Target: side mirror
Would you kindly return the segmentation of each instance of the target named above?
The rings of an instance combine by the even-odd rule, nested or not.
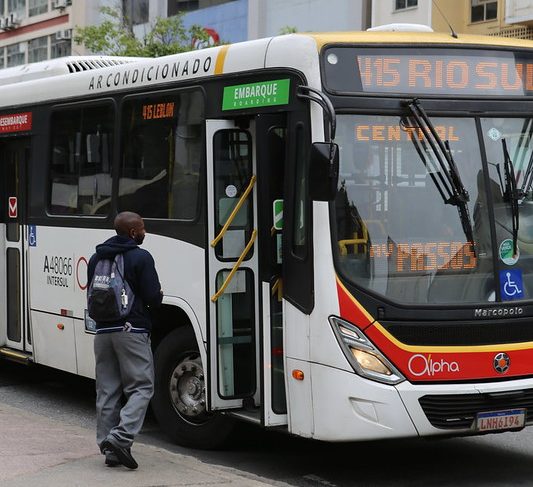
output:
[[[312,200],[319,201],[334,201],[337,191],[339,168],[339,152],[337,144],[330,142],[316,142],[312,144],[310,157],[309,170],[309,193]]]

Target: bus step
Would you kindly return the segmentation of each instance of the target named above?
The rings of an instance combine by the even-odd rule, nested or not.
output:
[[[245,421],[261,425],[261,417],[260,410],[258,409],[256,410],[247,410],[231,411],[227,411],[226,414],[230,415],[239,419]]]
[[[16,350],[11,349],[6,347],[0,347],[0,357],[12,361],[26,365],[27,365],[34,361],[32,355],[28,353]]]

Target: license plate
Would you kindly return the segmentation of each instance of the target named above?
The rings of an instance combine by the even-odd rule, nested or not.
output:
[[[526,409],[514,409],[510,410],[506,410],[478,413],[477,418],[476,427],[477,431],[490,431],[514,429],[521,428],[525,426],[526,413]]]

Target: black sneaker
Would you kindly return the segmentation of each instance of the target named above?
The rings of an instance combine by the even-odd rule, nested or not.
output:
[[[108,450],[115,454],[119,462],[123,465],[130,469],[135,469],[139,467],[137,463],[131,454],[130,448],[123,448],[115,445],[106,439],[102,444],[101,447],[104,451]]]
[[[121,463],[116,455],[113,451],[109,450],[106,450],[103,452],[105,456],[105,464],[109,467],[115,467],[119,465],[121,465]]]

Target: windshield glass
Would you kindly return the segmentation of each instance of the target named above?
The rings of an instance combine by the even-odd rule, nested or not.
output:
[[[388,299],[404,304],[465,303],[527,298],[527,286],[533,286],[530,257],[533,253],[533,203],[527,181],[527,171],[532,152],[531,141],[533,122],[522,119],[482,119],[481,124],[485,147],[481,148],[475,118],[431,117],[431,121],[441,141],[449,141],[449,148],[459,176],[461,189],[468,193],[467,201],[462,206],[449,201],[449,194],[443,191],[446,171],[450,165],[440,163],[432,147],[412,117],[362,115],[339,115],[337,137],[340,148],[340,172],[338,192],[334,207],[335,253],[339,271],[348,280]],[[522,195],[518,204],[518,245],[520,256],[513,255],[513,214],[510,196],[506,194],[505,161],[502,145],[503,137],[507,140],[508,152],[514,168],[517,190]],[[489,170],[484,170],[481,157],[482,149],[486,149]],[[496,213],[496,226],[492,225],[490,214]],[[493,251],[494,241],[498,247]]]

